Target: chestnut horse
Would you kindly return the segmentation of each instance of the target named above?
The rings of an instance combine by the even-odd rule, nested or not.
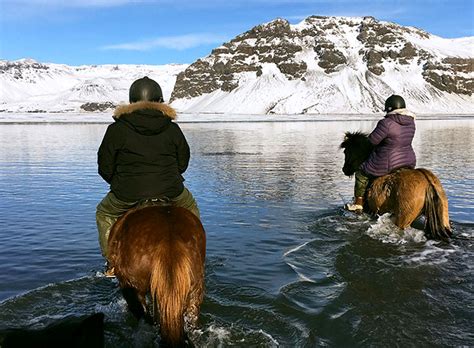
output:
[[[450,226],[448,211],[448,201],[444,190],[439,180],[431,171],[421,168],[416,169],[400,169],[386,175],[374,179],[366,192],[364,211],[374,214],[392,213],[394,224],[403,229],[411,225],[416,218],[423,214],[425,218],[425,235],[430,238],[447,240],[452,233]],[[369,141],[367,134],[359,132],[347,132],[343,141],[340,146],[344,151],[345,159],[343,171],[346,176],[352,176],[359,169],[361,164],[367,159],[374,147]]]
[[[199,219],[188,210],[179,206],[154,206],[136,207],[123,215],[113,226],[108,240],[109,250],[109,261],[112,266],[130,310],[137,317],[153,318],[155,322],[160,324],[161,342],[171,346],[182,346],[185,342],[185,322],[192,326],[196,325],[204,293],[204,269],[206,245],[205,231]],[[147,310],[146,298],[149,293],[153,310]]]

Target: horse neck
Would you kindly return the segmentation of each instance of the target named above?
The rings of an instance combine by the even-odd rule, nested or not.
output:
[[[369,142],[367,138],[363,138],[365,139],[361,139],[360,143],[356,144],[352,147],[353,151],[353,157],[358,159],[357,164],[356,162],[354,166],[357,168],[354,168],[355,171],[359,169],[363,162],[365,162],[369,157],[374,148],[374,146]]]

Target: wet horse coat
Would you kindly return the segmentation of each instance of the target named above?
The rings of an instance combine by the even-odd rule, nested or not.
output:
[[[185,339],[184,324],[186,319],[190,325],[196,325],[204,292],[204,268],[206,241],[205,232],[199,219],[189,211],[183,208],[171,206],[148,206],[131,210],[121,217],[112,228],[109,238],[110,262],[114,269],[130,309],[137,318],[149,314],[146,303],[146,295],[150,294],[155,322],[159,322],[162,342],[175,346],[183,345]]]
[[[421,168],[416,169],[400,169],[386,175],[374,179],[366,193],[364,210],[370,213],[377,214],[392,213],[394,224],[403,229],[411,225],[416,218],[422,214],[426,216],[425,233],[428,237],[436,239],[448,239],[452,234],[449,221],[448,202],[445,192],[439,180],[431,171]],[[343,169],[345,175],[350,176],[354,174],[369,155],[373,148],[367,138],[366,134],[358,132],[354,133],[347,132],[341,146],[344,150],[345,158]]]

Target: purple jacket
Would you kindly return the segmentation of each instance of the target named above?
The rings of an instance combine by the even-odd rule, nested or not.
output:
[[[402,167],[409,167],[414,168],[416,164],[416,157],[411,144],[415,133],[415,128],[414,115],[405,109],[397,109],[387,114],[383,119],[378,122],[376,127],[369,136],[369,141],[376,147],[367,160],[361,165],[361,169],[368,174],[375,176],[381,176],[387,174],[396,169]]]

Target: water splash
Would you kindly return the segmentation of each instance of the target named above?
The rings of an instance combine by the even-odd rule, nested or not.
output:
[[[277,347],[281,345],[273,336],[261,329],[257,330],[246,328],[245,329],[234,324],[213,323],[204,328],[195,330],[189,334],[194,344],[200,346],[225,347],[230,345],[245,346],[254,346]]]
[[[390,214],[387,213],[379,217],[376,222],[369,227],[366,234],[372,238],[387,244],[393,244],[401,247],[402,254],[396,257],[392,258],[394,265],[408,265],[416,267],[420,265],[436,265],[445,263],[449,261],[450,255],[458,251],[459,247],[452,243],[448,244],[440,241],[428,240],[422,230],[409,227],[403,230],[397,227],[391,219]],[[390,259],[385,261],[390,263]]]
[[[396,226],[393,222],[389,213],[379,216],[375,224],[371,225],[367,231],[366,234],[372,238],[382,241],[384,243],[395,244],[400,245],[408,243],[421,243],[426,242],[426,238],[423,231],[416,229],[410,227],[403,230]]]

